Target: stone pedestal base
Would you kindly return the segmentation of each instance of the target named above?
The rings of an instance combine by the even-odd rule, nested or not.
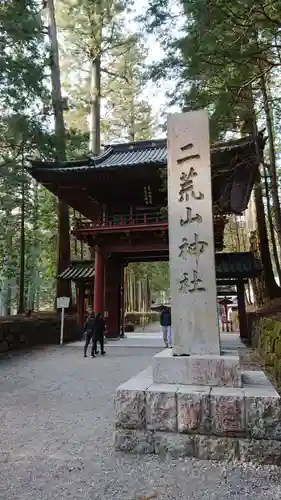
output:
[[[238,387],[242,386],[240,362],[238,354],[234,353],[230,355],[225,354],[219,355],[202,355],[180,356],[173,356],[171,349],[165,349],[153,357],[153,379],[154,383],[162,383],[188,385],[205,385],[214,387],[219,386]]]
[[[174,458],[186,457],[195,458],[203,460],[235,461],[258,463],[264,465],[281,465],[281,442],[276,440],[260,440],[238,439],[225,437],[188,435],[159,432],[155,433],[129,429],[116,429],[115,434],[115,448],[120,451],[129,452],[140,454],[156,454],[164,456],[169,455]]]
[[[152,370],[147,369],[118,388],[116,394],[116,418],[115,449],[129,452],[167,454],[174,456],[196,457],[202,459],[233,459],[263,463],[281,464],[281,414],[280,397],[263,372],[242,372],[243,388],[216,387],[153,383]]]

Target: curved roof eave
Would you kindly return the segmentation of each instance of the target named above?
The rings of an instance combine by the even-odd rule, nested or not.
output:
[[[28,169],[32,175],[36,171],[69,172],[82,172],[107,168],[111,169],[141,166],[152,166],[165,167],[167,164],[167,142],[164,138],[160,140],[144,141],[106,146],[104,151],[98,156],[86,157],[80,160],[67,161],[62,164],[55,162],[43,162],[39,160],[31,161],[31,165]],[[253,156],[255,156],[255,145],[253,136],[249,136],[244,138],[214,144],[211,148],[211,153],[212,163],[219,163],[219,157],[229,153],[243,153],[243,150],[253,149]],[[258,138],[259,147],[263,150],[264,142],[263,134],[260,131]]]

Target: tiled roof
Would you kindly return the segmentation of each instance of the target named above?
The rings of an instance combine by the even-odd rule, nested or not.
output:
[[[233,278],[250,278],[259,275],[262,270],[261,261],[255,258],[252,252],[245,252],[235,253],[216,253],[215,257],[216,267],[216,275],[217,279]],[[73,262],[58,276],[61,278],[70,280],[89,279],[93,278],[95,274],[95,265],[93,261],[85,261],[81,262]]]
[[[73,262],[61,273],[60,273],[58,277],[61,278],[76,281],[74,280],[85,279],[89,279],[94,277],[95,273],[95,265],[93,261],[85,261],[81,262]]]
[[[137,147],[133,145],[126,148],[122,152],[122,148],[111,146],[104,153],[102,161],[98,162],[98,158],[94,159],[95,165],[101,168],[107,167],[128,166],[150,164],[159,164],[165,165],[167,162],[167,152],[166,141],[156,141],[149,145],[141,144]]]
[[[100,155],[96,157],[89,157],[81,160],[65,162],[63,165],[38,161],[33,160],[31,170],[42,170],[49,169],[60,172],[75,171],[79,172],[87,171],[93,168],[101,169],[106,168],[128,167],[146,165],[152,165],[167,166],[167,142],[165,138],[160,140],[142,141],[133,143],[121,144],[106,146],[104,152]],[[213,158],[220,154],[226,152],[238,152],[252,145],[254,153],[254,143],[252,137],[247,137],[238,140],[234,140],[223,143],[214,144],[211,148],[211,154]]]
[[[32,167],[35,169],[52,169],[52,171],[60,172],[71,171],[80,172],[87,171],[93,168],[97,168],[101,169],[106,168],[130,167],[140,165],[153,165],[165,166],[167,163],[167,151],[166,140],[158,140],[154,141],[140,141],[142,142],[107,146],[102,154],[96,157],[86,158],[82,160],[67,162],[64,165],[58,166],[54,163],[32,162]]]
[[[227,253],[221,252],[223,253],[216,253],[216,275],[217,279],[232,278],[249,278],[257,276],[262,272],[262,268],[261,261],[255,258],[252,252]]]
[[[233,296],[237,294],[237,291],[235,286],[230,286],[232,285],[227,286],[223,286],[218,283],[217,288],[217,296],[221,297],[224,296]]]

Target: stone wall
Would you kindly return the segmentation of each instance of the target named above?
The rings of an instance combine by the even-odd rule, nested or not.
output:
[[[60,336],[60,317],[52,313],[40,316],[30,317],[15,316],[8,318],[0,318],[0,353],[34,346],[52,344],[59,344]],[[64,337],[65,342],[77,340],[81,338],[82,333],[76,322],[76,315],[74,316],[66,316],[65,320]]]
[[[248,323],[252,346],[256,348],[261,357],[264,362],[266,370],[273,376],[279,389],[281,388],[281,321],[275,318],[265,317],[255,313],[250,313],[248,316]]]

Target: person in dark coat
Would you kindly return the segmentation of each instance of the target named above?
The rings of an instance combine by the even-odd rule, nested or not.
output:
[[[95,354],[98,354],[97,346],[97,342],[99,342],[101,349],[101,355],[105,355],[104,346],[104,340],[105,326],[105,322],[103,318],[101,313],[97,313],[95,319],[94,331],[93,338],[93,347]]]
[[[172,347],[171,328],[171,313],[170,308],[167,307],[163,305],[161,309],[160,320],[160,324],[162,328],[163,336],[163,340],[166,347]]]
[[[85,338],[84,353],[84,357],[87,357],[87,351],[89,344],[92,338],[92,348],[91,353],[92,357],[95,357],[95,348],[96,346],[94,338],[94,332],[96,320],[96,318],[92,310],[90,308],[89,310],[89,314],[84,326]]]

